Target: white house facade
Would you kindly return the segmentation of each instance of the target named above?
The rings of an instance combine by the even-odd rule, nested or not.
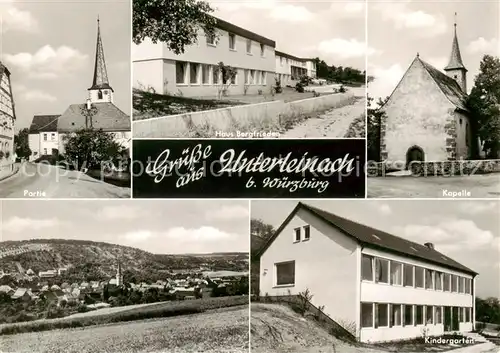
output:
[[[331,214],[313,207],[300,203],[264,247],[260,254],[260,294],[269,296],[296,295],[308,289],[312,295],[311,303],[317,307],[324,306],[324,313],[346,329],[360,342],[379,342],[440,335],[449,332],[471,332],[474,326],[475,280],[476,273],[435,250],[431,243],[418,244],[374,229]]]
[[[11,165],[14,155],[14,129],[16,117],[13,97],[11,83],[10,71],[0,61],[0,166]]]
[[[236,69],[237,73],[225,94],[234,95],[268,93],[275,84],[275,77],[282,80],[281,85],[291,84],[292,75],[305,74],[309,72],[315,76],[315,63],[310,59],[300,59],[284,53],[291,62],[286,66],[280,65],[275,49],[276,43],[272,40],[217,18],[217,38],[209,37],[200,29],[197,43],[186,48],[184,53],[177,55],[173,52],[163,43],[153,43],[148,39],[139,45],[134,45],[132,49],[133,71],[133,87],[141,89],[154,89],[156,93],[194,97],[216,97],[221,87],[222,77],[217,69],[217,64],[221,62]]]
[[[60,115],[35,115],[29,129],[28,141],[31,152],[29,159],[31,161],[37,160],[39,158],[45,156],[55,155],[58,153],[59,135],[57,131],[57,122]]]

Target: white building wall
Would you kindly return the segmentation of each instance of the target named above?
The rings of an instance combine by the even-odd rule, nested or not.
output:
[[[189,75],[186,83],[177,83],[176,76],[176,61],[185,62],[191,64],[204,64],[212,66],[216,65],[220,62],[238,69],[237,82],[229,88],[230,94],[244,94],[244,69],[253,70],[266,73],[266,82],[250,83],[246,93],[255,93],[259,90],[269,89],[274,83],[275,59],[274,48],[268,45],[264,45],[263,55],[261,55],[261,43],[251,40],[251,53],[247,52],[247,39],[235,33],[235,44],[232,50],[229,45],[229,33],[224,30],[218,29],[219,38],[215,45],[207,43],[204,32],[200,31],[197,43],[186,48],[184,53],[179,55],[174,54],[167,46],[162,43],[153,44],[148,38],[139,45],[133,45],[132,55],[133,61],[133,80],[135,88],[146,87],[152,87],[158,93],[181,94],[187,96],[217,96],[217,85],[213,83],[213,74],[211,70],[209,83],[203,84],[201,78],[197,84],[191,83]],[[186,72],[190,73],[189,67]]]
[[[274,296],[280,295],[297,294],[309,289],[313,297],[311,303],[317,307],[325,305],[324,312],[340,324],[347,328],[355,326],[357,320],[359,280],[357,279],[356,272],[359,254],[358,246],[355,242],[304,210],[300,210],[263,254],[260,261],[260,294]],[[291,286],[276,286],[275,263],[295,260],[295,284]],[[310,240],[294,243],[294,228],[310,225]]]
[[[474,298],[472,294],[456,293],[426,289],[421,288],[405,287],[401,285],[378,283],[362,280],[361,285],[360,301],[370,303],[406,304],[413,305],[446,306],[461,307],[474,308]],[[422,336],[423,329],[428,329],[427,335],[440,335],[444,333],[444,324],[433,324],[431,325],[401,326],[370,328],[361,328],[360,333],[360,340],[363,342],[387,341],[418,337]],[[433,265],[426,262],[412,259],[368,248],[364,248],[361,253],[395,261],[428,269],[472,279],[472,276],[458,271],[450,270],[442,266]],[[464,332],[470,332],[473,328],[473,323],[460,323],[459,331]],[[474,317],[474,309],[470,312]],[[474,281],[470,281],[473,289],[473,285]]]

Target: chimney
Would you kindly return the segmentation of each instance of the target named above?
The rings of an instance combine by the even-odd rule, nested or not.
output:
[[[428,248],[432,250],[434,250],[434,244],[429,242],[423,244]]]

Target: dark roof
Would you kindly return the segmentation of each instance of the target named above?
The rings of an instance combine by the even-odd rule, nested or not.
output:
[[[276,44],[275,41],[272,40],[240,27],[218,18],[214,18],[217,20],[216,27],[231,33],[250,39],[275,48]]]
[[[58,119],[60,115],[34,115],[33,119],[29,129],[29,133],[50,132],[57,132],[57,125]]]
[[[450,57],[450,60],[448,64],[445,68],[445,70],[449,70],[460,69],[467,71],[462,61],[459,45],[457,37],[456,27],[456,23],[455,25],[454,38],[453,37],[452,49]]]
[[[456,80],[450,77],[436,68],[422,60],[417,57],[420,61],[424,67],[438,85],[441,90],[445,95],[457,108],[462,110],[467,111],[467,109],[464,102],[467,97],[466,93],[462,91],[461,87],[459,85]]]
[[[101,89],[109,89],[113,90],[109,84],[107,72],[102,41],[100,31],[99,18],[97,21],[97,32],[96,51],[94,71],[93,81],[92,85],[88,90]]]
[[[312,59],[303,58],[300,58],[283,52],[276,50],[275,51],[275,55],[287,58],[298,61],[304,62],[310,60]]]
[[[285,221],[276,232],[268,241],[265,246],[260,250],[261,255],[270,245],[300,208],[310,212],[333,227],[337,229],[357,242],[362,246],[386,251],[435,264],[474,275],[477,275],[477,273],[434,249],[429,248],[425,245],[416,243],[390,234],[355,222],[314,207],[299,202],[295,208]]]
[[[1,61],[0,62],[0,75],[2,75],[4,71],[6,72],[8,76],[10,76],[10,72],[6,66],[5,67]]]
[[[131,130],[131,126],[130,117],[112,103],[105,102],[91,104],[98,110],[92,119],[92,127],[96,129],[101,129],[106,132],[125,132]],[[57,131],[62,132],[72,132],[86,127],[86,117],[82,113],[82,109],[86,109],[86,104],[74,104],[69,106],[63,114],[59,118]]]

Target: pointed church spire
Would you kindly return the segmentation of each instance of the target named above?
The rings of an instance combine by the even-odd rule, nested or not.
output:
[[[452,49],[449,64],[445,67],[445,71],[451,70],[462,69],[466,71],[467,71],[462,61],[460,50],[457,37],[457,25],[456,18],[457,14],[455,11],[454,32],[454,36],[452,44]]]
[[[103,46],[101,37],[100,28],[100,20],[98,15],[97,20],[97,38],[96,51],[94,73],[92,87],[88,90],[93,90],[108,89],[113,90],[109,84],[107,73],[106,63],[105,62]]]

